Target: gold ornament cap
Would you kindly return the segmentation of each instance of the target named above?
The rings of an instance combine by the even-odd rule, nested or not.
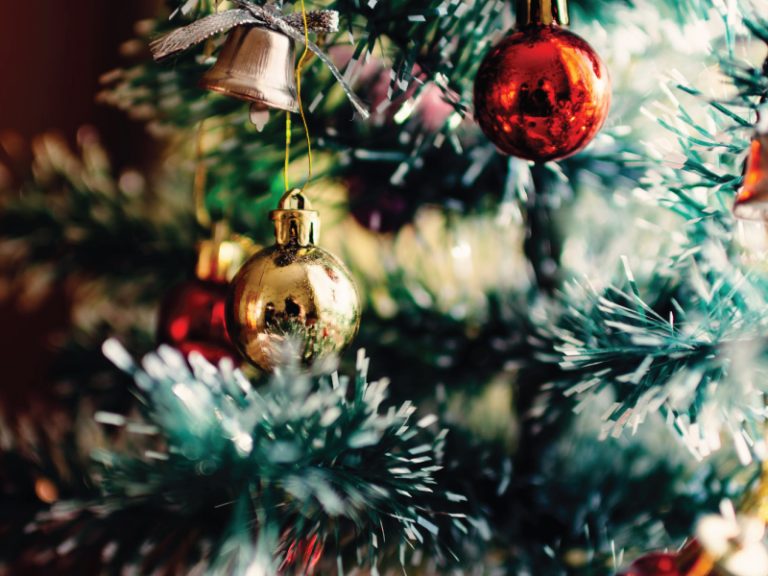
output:
[[[562,26],[569,26],[569,17],[567,0],[518,0],[516,11],[517,24],[516,28],[519,29],[530,26],[547,26],[555,24]]]
[[[278,209],[271,211],[269,217],[274,223],[276,243],[281,246],[292,245],[303,247],[315,245],[319,239],[320,221],[318,212],[311,209],[311,205],[300,189],[292,189],[284,194],[279,203]]]
[[[196,266],[196,275],[200,280],[221,283],[228,283],[234,276],[247,256],[248,251],[244,243],[233,240],[229,231],[229,227],[223,222],[216,222],[213,227],[212,237],[201,241],[198,245],[198,256]]]

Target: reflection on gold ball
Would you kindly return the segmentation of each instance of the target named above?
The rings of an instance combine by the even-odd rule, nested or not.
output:
[[[293,345],[302,363],[309,364],[324,356],[339,352],[350,343],[358,330],[360,319],[360,298],[350,274],[342,263],[330,253],[314,245],[276,244],[257,253],[246,262],[232,282],[227,308],[227,326],[232,340],[243,356],[262,369],[269,371],[289,359],[282,356]]]

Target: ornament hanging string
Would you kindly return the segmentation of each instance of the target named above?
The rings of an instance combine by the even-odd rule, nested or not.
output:
[[[285,15],[274,5],[259,6],[247,0],[232,0],[236,8],[204,17],[186,26],[179,28],[152,42],[150,46],[154,59],[158,61],[182,52],[215,35],[226,32],[237,26],[263,26],[282,33],[305,46],[305,50],[313,52],[331,72],[356,110],[365,120],[370,114],[366,106],[355,93],[327,54],[308,38],[308,32],[323,33],[338,31],[338,13],[332,10],[304,11],[300,14]]]
[[[301,75],[304,64],[309,54],[309,27],[306,8],[304,0],[301,0],[301,14],[303,22],[304,36],[305,39],[303,52],[297,64],[295,73],[298,107],[304,130],[307,146],[308,175],[306,180],[301,189],[303,192],[311,181],[313,169],[312,150],[311,140],[305,112],[303,107],[301,91]],[[288,174],[288,170],[290,158],[291,127],[290,112],[286,112],[286,142],[284,176],[284,184],[286,193],[290,190],[290,184]]]
[[[283,174],[284,180],[284,188],[286,192],[290,189],[289,172],[291,136],[291,112],[287,110],[285,113],[286,115],[285,130],[285,143],[284,166]]]

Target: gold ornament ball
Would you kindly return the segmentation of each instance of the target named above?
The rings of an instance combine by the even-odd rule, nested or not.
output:
[[[295,189],[284,196],[279,208],[269,215],[275,223],[276,244],[260,251],[247,261],[232,281],[227,307],[227,325],[230,337],[242,355],[255,365],[267,371],[294,359],[306,364],[339,352],[351,342],[358,330],[360,319],[360,299],[354,281],[344,265],[331,253],[315,245],[319,229],[317,212],[305,209],[306,199]],[[298,208],[289,208],[290,202],[298,202]]]

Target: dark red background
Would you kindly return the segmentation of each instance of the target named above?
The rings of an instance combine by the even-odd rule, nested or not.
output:
[[[142,127],[128,120],[123,113],[98,104],[94,100],[101,74],[120,65],[119,45],[132,37],[135,20],[155,16],[162,7],[161,0],[69,0],[45,2],[15,2],[4,8],[0,24],[0,139],[23,144],[43,132],[57,131],[73,143],[78,127],[89,123],[97,128],[117,167],[133,166],[146,168],[150,166],[157,147],[152,145]],[[22,409],[29,399],[29,392],[44,392],[53,334],[67,326],[70,317],[65,290],[59,289],[39,309],[23,311],[15,298],[0,301],[0,360],[3,376],[0,387],[5,408]],[[14,146],[13,154],[23,163],[30,159],[24,146]]]

